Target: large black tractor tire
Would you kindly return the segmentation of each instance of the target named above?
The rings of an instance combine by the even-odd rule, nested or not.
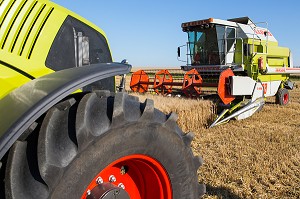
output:
[[[281,88],[277,91],[276,96],[276,103],[280,105],[287,105],[289,102],[289,93],[287,89],[285,88]]]
[[[84,198],[97,193],[99,198],[108,199],[107,195],[97,192],[96,188],[110,188],[119,186],[132,198],[137,198],[134,193],[144,199],[156,198],[193,199],[198,198],[205,193],[205,186],[198,183],[197,170],[202,163],[201,158],[193,155],[190,146],[193,137],[192,133],[184,134],[178,127],[176,123],[177,118],[175,114],[166,115],[155,109],[151,100],[147,100],[143,103],[139,103],[137,98],[119,92],[114,96],[105,91],[99,91],[69,98],[50,109],[41,120],[34,123],[29,131],[13,145],[9,153],[6,165],[5,182],[5,197],[16,199],[52,198],[56,199],[77,198]],[[130,176],[131,181],[122,182],[122,177]],[[114,174],[116,167],[118,172]],[[111,177],[110,172],[115,176]],[[123,198],[120,194],[118,198]],[[114,194],[121,191],[117,190]],[[109,179],[106,175],[110,175]]]

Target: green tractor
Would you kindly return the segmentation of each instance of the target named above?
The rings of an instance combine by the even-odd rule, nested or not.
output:
[[[116,198],[123,199],[127,198],[144,199],[198,198],[205,193],[205,186],[198,183],[197,170],[202,163],[202,158],[193,155],[190,146],[193,137],[192,133],[184,134],[176,124],[177,114],[166,115],[154,108],[153,101],[147,100],[141,104],[137,98],[121,92],[116,92],[115,76],[130,72],[131,67],[125,60],[120,63],[113,62],[108,42],[103,31],[83,18],[47,0],[0,0],[0,6],[0,155],[1,161],[0,180],[0,198],[27,199],[40,198]]]

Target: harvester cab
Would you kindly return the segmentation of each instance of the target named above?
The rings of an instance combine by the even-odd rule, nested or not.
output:
[[[156,73],[152,81],[145,71],[138,71],[132,75],[131,89],[134,91],[144,92],[149,90],[148,86],[152,84],[156,93],[170,94],[174,90],[176,86],[181,88],[182,93],[190,97],[200,97],[204,95],[209,91],[215,91],[218,95],[223,109],[211,127],[225,122],[232,118],[241,119],[247,118],[263,107],[265,97],[276,96],[276,102],[281,105],[286,105],[289,100],[289,96],[288,89],[293,89],[293,84],[289,79],[289,73],[300,73],[300,69],[293,68],[292,54],[289,48],[278,46],[278,43],[274,36],[269,30],[266,22],[255,23],[247,17],[243,17],[226,20],[216,19],[212,18],[182,23],[182,30],[188,34],[188,41],[186,45],[178,47],[178,60],[179,60],[187,63],[181,67],[182,71],[188,71],[181,77],[181,83],[178,79],[178,74],[174,77],[169,71],[163,70]],[[182,58],[181,54],[184,47],[186,47],[186,58]]]
[[[268,25],[266,22],[254,23],[247,17],[241,17],[243,18],[238,18],[226,20],[215,19],[211,18],[204,20],[182,23],[182,30],[188,33],[187,52],[187,64],[182,68],[187,71],[191,68],[196,68],[200,72],[219,72],[230,67],[235,72],[243,73],[255,80],[259,79],[262,75],[274,73],[281,74],[286,74],[290,72],[290,68],[284,73],[276,68],[284,67],[293,68],[291,53],[289,48],[279,47],[277,41],[272,33],[268,29]],[[259,27],[255,24],[261,24],[267,27]],[[269,78],[265,77],[264,80]]]

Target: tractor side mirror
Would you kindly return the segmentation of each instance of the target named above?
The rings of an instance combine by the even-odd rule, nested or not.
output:
[[[177,50],[177,56],[180,57],[181,56],[180,47],[178,47]]]

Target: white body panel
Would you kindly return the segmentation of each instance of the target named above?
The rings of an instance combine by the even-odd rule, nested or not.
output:
[[[277,42],[276,38],[274,36],[267,28],[259,27],[258,27],[254,24],[243,24],[225,20],[217,19],[213,19],[212,23],[217,24],[233,27],[236,27],[237,33],[237,37],[240,38],[247,39],[245,38],[254,39],[259,39],[264,41],[269,40],[267,41]]]
[[[300,68],[284,67],[269,67],[267,64],[266,70],[266,74],[299,74],[300,72]]]
[[[255,82],[252,78],[244,76],[232,76],[231,81],[231,94],[234,96],[239,96],[252,95],[256,81]]]
[[[264,95],[264,97],[267,97],[274,96],[277,92],[280,86],[281,82],[280,80],[278,81],[263,82],[261,83],[257,82],[251,78],[250,77],[242,76],[232,76],[231,81],[231,94],[234,96],[252,96],[253,100],[258,98],[254,96],[257,92],[265,94]],[[258,97],[262,97],[261,95]]]
[[[253,102],[257,99],[260,98],[264,98],[264,91],[263,86],[261,82],[256,82],[255,85],[255,87],[254,87],[252,95],[251,102]]]
[[[217,19],[213,18],[212,21],[213,19],[212,23],[222,25],[234,27],[238,27],[236,22],[226,21],[228,20]]]
[[[226,65],[230,65],[234,63],[234,57],[235,51],[234,53],[235,47],[235,42],[233,46],[232,44],[232,46],[227,53],[225,59]]]
[[[275,96],[280,86],[281,82],[280,80],[278,81],[262,82],[262,83],[264,90],[264,96],[266,97]]]
[[[237,31],[238,33],[237,37],[253,39],[259,39],[264,41],[269,40],[267,41],[277,42],[276,38],[274,36],[268,29],[259,27],[252,27],[248,25],[242,24],[238,24],[238,25],[240,29]],[[268,31],[268,35],[267,33]]]
[[[292,53],[290,50],[289,62],[290,68],[294,68],[293,59]]]

